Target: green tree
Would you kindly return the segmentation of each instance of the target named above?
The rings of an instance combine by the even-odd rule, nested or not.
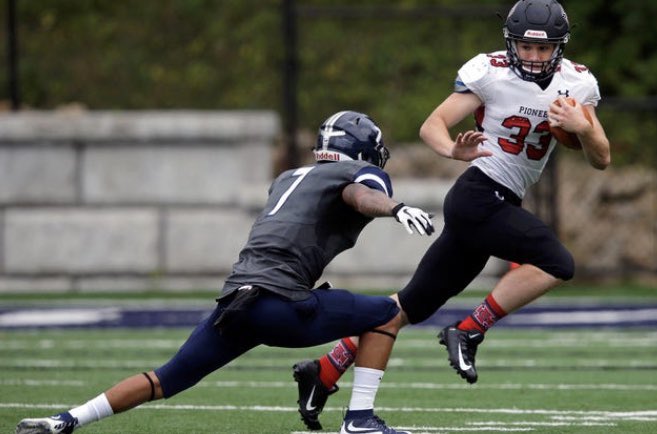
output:
[[[270,109],[282,111],[283,55],[281,0],[171,0],[132,2],[109,0],[16,0],[18,7],[21,96],[24,106],[48,110],[74,101],[92,109]],[[496,10],[504,17],[512,3],[495,0],[362,0],[357,3],[347,0],[297,0],[300,71],[298,89],[300,127],[311,130],[330,113],[343,108],[367,111],[382,125],[391,142],[417,142],[417,130],[430,111],[451,91],[458,67],[478,53],[503,49],[502,22],[495,14]],[[598,111],[614,145],[614,162],[657,163],[656,147],[643,145],[657,141],[657,131],[653,120],[657,106],[657,46],[652,35],[657,3],[647,0],[563,0],[574,28],[565,56],[588,66],[598,79],[604,99]],[[7,69],[0,69],[1,98],[8,99]],[[6,23],[5,8],[0,10],[0,19]]]

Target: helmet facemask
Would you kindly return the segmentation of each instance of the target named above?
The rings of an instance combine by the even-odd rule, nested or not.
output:
[[[362,160],[367,161],[383,169],[390,156],[390,152],[385,146],[382,139],[382,134],[381,130],[377,127],[375,131],[376,135],[370,138],[374,144],[373,148],[370,149],[369,155],[363,156]]]
[[[565,46],[570,36],[570,28],[567,16],[562,6],[555,0],[520,0],[510,10],[503,29],[507,52],[507,57],[511,68],[522,80],[536,82],[548,79],[557,71],[562,61]],[[551,44],[555,45],[551,58],[546,61],[522,61],[518,53],[517,46],[519,42],[528,43]]]
[[[565,41],[558,43],[540,40],[532,40],[521,38],[517,38],[506,36],[507,32],[505,28],[505,39],[507,51],[507,57],[512,70],[523,80],[533,82],[545,80],[553,75],[559,67],[563,58],[564,49],[568,38],[566,36]],[[533,43],[554,44],[554,49],[550,59],[543,61],[527,61],[521,59],[516,46],[520,42]]]

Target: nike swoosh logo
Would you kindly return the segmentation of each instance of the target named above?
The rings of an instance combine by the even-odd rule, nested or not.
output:
[[[461,343],[459,343],[458,347],[459,365],[460,369],[464,371],[466,371],[472,368],[472,366],[466,363],[465,362],[462,354],[461,347]]]
[[[317,407],[312,405],[312,401],[314,396],[315,388],[316,390],[316,385],[314,385],[312,389],[309,397],[306,404],[306,410],[311,411],[315,410],[316,408]]]
[[[356,427],[353,425],[353,421],[352,421],[347,425],[346,430],[348,433],[359,433],[378,434],[383,434],[383,432],[377,429]]]

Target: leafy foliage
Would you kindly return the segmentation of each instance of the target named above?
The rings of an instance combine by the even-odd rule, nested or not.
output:
[[[156,2],[120,2],[109,0],[17,0],[20,63],[19,70],[21,99],[25,107],[48,109],[75,102],[92,109],[194,108],[199,109],[273,109],[282,112],[284,48],[281,0],[163,0]],[[502,49],[501,22],[495,11],[504,16],[512,3],[495,0],[472,0],[464,4],[457,0],[409,0],[397,1],[297,0],[299,73],[298,94],[300,127],[311,130],[330,113],[345,107],[368,112],[383,125],[389,142],[416,141],[419,126],[435,106],[451,91],[453,79],[459,66],[477,53]],[[653,18],[657,13],[657,3],[625,0],[589,0],[585,2],[563,0],[575,29],[565,55],[588,66],[599,80],[604,99],[629,98],[645,103],[645,96],[657,95],[657,49],[652,36]],[[599,111],[614,146],[614,162],[639,162],[657,165],[657,151],[642,144],[657,141],[652,119],[657,108],[653,97],[642,111],[603,102]],[[8,88],[7,69],[0,70],[2,93]],[[3,23],[8,9],[0,10]]]

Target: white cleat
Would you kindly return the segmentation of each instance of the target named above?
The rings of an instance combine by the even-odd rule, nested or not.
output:
[[[73,418],[68,412],[45,418],[25,419],[20,421],[16,428],[15,434],[71,434],[78,424],[77,418]]]

